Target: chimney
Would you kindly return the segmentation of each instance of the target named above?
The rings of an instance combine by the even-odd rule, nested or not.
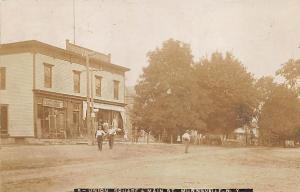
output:
[[[111,63],[111,54],[109,52],[108,56],[109,60],[109,63]]]
[[[69,39],[66,39],[66,48],[67,50],[70,43]]]

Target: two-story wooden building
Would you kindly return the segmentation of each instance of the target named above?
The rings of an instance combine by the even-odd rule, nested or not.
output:
[[[125,113],[125,72],[130,69],[117,65],[111,63],[110,54],[107,55],[97,52],[66,42],[66,49],[56,47],[37,41],[36,40],[4,44],[0,44],[0,123],[1,137],[10,139],[19,138],[81,138],[87,136],[86,120],[87,102],[87,79],[89,79],[92,112],[93,122],[96,124],[107,121],[110,125],[113,121],[120,128],[124,129]],[[90,56],[89,63],[89,71],[90,77],[87,78],[86,58],[81,52],[85,52],[94,53]]]

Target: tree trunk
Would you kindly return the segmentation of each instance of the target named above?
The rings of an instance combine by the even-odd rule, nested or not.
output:
[[[149,139],[150,133],[148,131],[147,136],[147,144],[149,144]]]

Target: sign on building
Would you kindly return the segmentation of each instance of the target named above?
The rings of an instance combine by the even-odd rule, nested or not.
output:
[[[55,108],[63,108],[64,106],[63,101],[50,99],[44,98],[43,101],[43,106],[45,106]]]

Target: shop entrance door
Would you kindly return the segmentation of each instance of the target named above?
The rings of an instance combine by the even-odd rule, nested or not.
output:
[[[58,134],[57,135],[58,138],[66,138],[65,127],[66,127],[65,124],[65,113],[62,111],[58,111],[58,114],[56,116],[56,125]]]
[[[49,108],[48,120],[49,126],[48,125],[49,129],[49,138],[56,138],[57,134],[56,121],[56,117],[55,110],[53,108]]]
[[[73,127],[73,132],[72,137],[75,138],[76,138],[82,135],[80,135],[79,122],[79,111],[73,111],[73,125],[72,129]]]
[[[60,110],[53,109],[52,113],[50,113],[48,117],[49,117],[49,132],[50,138],[64,138],[66,137],[65,128],[65,115],[64,111]]]

